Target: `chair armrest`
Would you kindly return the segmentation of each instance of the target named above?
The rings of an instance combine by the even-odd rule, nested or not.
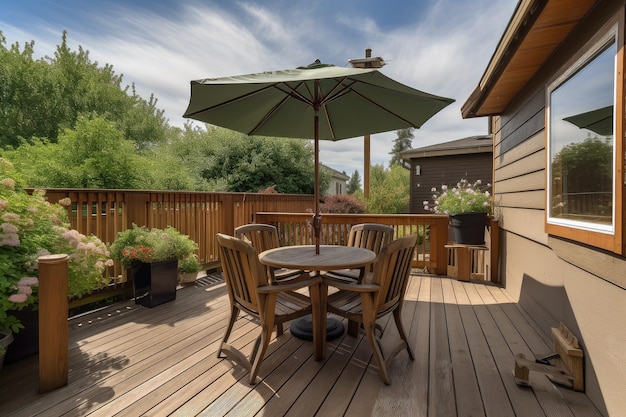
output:
[[[292,283],[282,284],[284,283],[274,285],[262,286],[257,288],[257,292],[269,294],[270,293],[276,293],[290,291],[318,284],[322,282],[321,277],[317,276],[313,278],[305,280]]]
[[[341,290],[344,290],[358,292],[376,292],[380,290],[380,286],[376,284],[355,284],[339,281],[329,278],[324,278],[324,283],[331,286],[335,287]]]

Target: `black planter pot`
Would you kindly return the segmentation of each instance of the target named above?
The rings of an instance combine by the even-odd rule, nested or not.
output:
[[[0,371],[2,367],[5,359],[7,350],[10,345],[13,341],[12,331],[7,329],[0,329]]]
[[[450,215],[450,226],[453,232],[455,242],[459,244],[474,245],[484,245],[485,241],[484,236],[487,217],[487,213],[466,213],[462,214]]]
[[[131,271],[133,279],[133,284],[135,303],[147,307],[153,307],[176,299],[176,290],[178,282],[178,259],[173,259],[159,262],[149,263],[137,263],[131,267]]]
[[[18,332],[13,334],[13,342],[8,346],[5,358],[5,363],[12,363],[24,358],[37,354],[39,351],[39,311],[27,307],[21,310],[9,312],[10,314],[16,316],[25,327]]]

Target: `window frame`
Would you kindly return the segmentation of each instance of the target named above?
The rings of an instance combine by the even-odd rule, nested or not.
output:
[[[624,15],[623,10],[616,18],[612,20],[580,49],[581,53],[576,56],[564,66],[546,87],[545,97],[546,103],[545,115],[546,137],[546,166],[545,229],[546,233],[610,251],[619,254],[625,254],[622,240],[624,233],[623,209],[624,205],[624,186],[626,182],[624,175],[624,83]],[[613,209],[612,230],[608,231],[600,227],[585,226],[585,223],[575,222],[550,218],[551,190],[551,156],[550,117],[551,93],[566,82],[573,75],[594,60],[613,38],[615,41],[616,54],[615,58],[614,103],[613,168]]]

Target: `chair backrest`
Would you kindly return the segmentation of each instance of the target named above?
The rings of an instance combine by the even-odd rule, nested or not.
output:
[[[383,247],[393,240],[394,230],[392,226],[373,223],[364,223],[362,224],[353,225],[350,230],[348,241],[348,246],[357,247],[370,250],[378,255]],[[370,265],[368,272],[373,271],[373,265]]]
[[[348,241],[348,246],[363,248],[370,250],[378,254],[382,248],[393,240],[394,231],[393,227],[387,225],[371,223],[365,223],[361,224],[353,225],[350,230]]]
[[[257,252],[249,243],[228,235],[219,233],[216,235],[218,243],[220,260],[231,303],[235,304],[246,311],[254,315],[259,315],[258,301],[256,289],[260,286],[268,285],[268,279],[265,268],[259,261]]]
[[[383,314],[394,309],[399,304],[403,302],[408,282],[408,278],[410,274],[413,256],[417,241],[417,235],[411,235],[394,241],[382,248],[374,268],[372,283],[380,285],[381,288],[377,294],[375,302],[375,310],[378,315]]]
[[[260,253],[266,250],[276,248],[280,246],[277,229],[275,226],[267,224],[246,224],[238,227],[234,229],[235,233],[235,237],[248,242]]]

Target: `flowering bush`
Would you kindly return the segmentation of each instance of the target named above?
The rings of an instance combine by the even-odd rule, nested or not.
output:
[[[121,261],[122,266],[127,268],[132,266],[135,262],[145,262],[147,263],[167,260],[175,258],[181,260],[191,255],[198,247],[196,243],[187,236],[182,234],[172,227],[168,227],[163,229],[140,227],[134,224],[132,228],[118,233],[117,237],[109,249],[112,257]]]
[[[343,213],[356,214],[365,213],[365,205],[354,196],[345,194],[337,194],[325,197],[324,200],[320,207],[320,212],[325,213]]]
[[[38,270],[37,258],[52,253],[67,253],[70,258],[68,263],[69,297],[78,297],[107,284],[108,280],[103,275],[106,266],[113,265],[104,244],[94,236],[88,237],[68,228],[67,212],[62,205],[49,203],[45,198],[45,192],[40,190],[29,194],[21,188],[19,176],[9,161],[0,157],[0,329],[9,329],[16,333],[24,327],[11,312],[20,310],[37,302]],[[64,204],[70,204],[69,199],[62,199]]]
[[[56,249],[58,253],[65,253],[69,255],[68,272],[69,277],[68,288],[68,293],[70,298],[78,298],[91,292],[95,289],[104,287],[109,283],[110,279],[105,275],[106,268],[114,265],[113,260],[109,258],[109,252],[106,246],[101,240],[94,236],[86,236],[73,229],[57,228],[63,239],[59,244]]]
[[[433,206],[431,207],[429,201],[423,201],[424,209],[438,213],[451,215],[469,213],[491,213],[492,204],[490,192],[481,188],[482,183],[480,179],[473,183],[473,184],[462,178],[456,185],[456,187],[450,188],[446,185],[442,185],[440,192],[435,188],[432,189],[433,195]],[[487,188],[492,187],[488,183]]]
[[[199,262],[196,254],[191,254],[178,262],[178,273],[194,273],[198,272],[202,270],[202,268]]]

